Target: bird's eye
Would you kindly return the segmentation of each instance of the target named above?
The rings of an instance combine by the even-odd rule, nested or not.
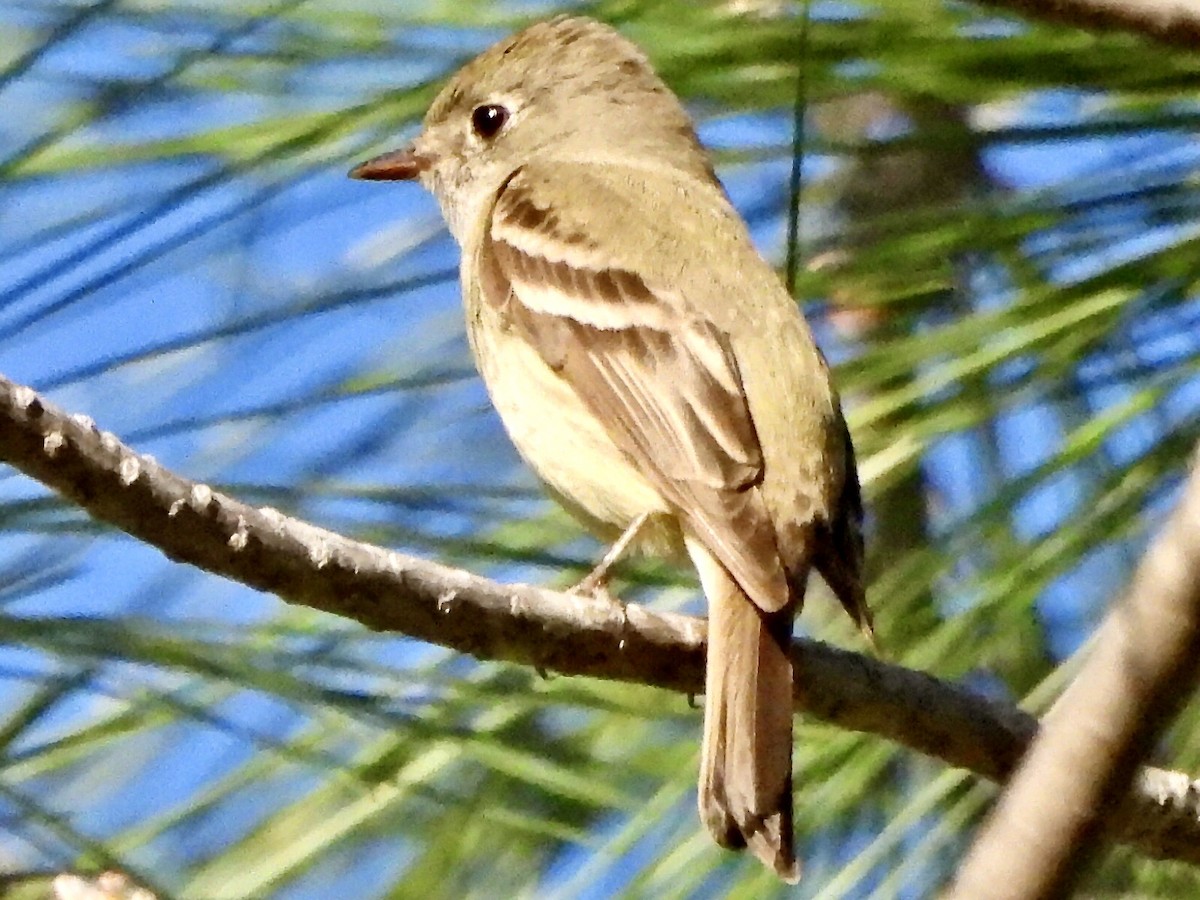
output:
[[[505,124],[509,116],[508,110],[503,106],[495,104],[487,104],[476,107],[472,114],[472,124],[475,132],[485,139],[494,137]]]

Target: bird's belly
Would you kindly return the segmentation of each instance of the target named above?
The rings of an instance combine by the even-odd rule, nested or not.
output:
[[[684,551],[678,525],[662,497],[626,458],[572,388],[542,360],[534,349],[504,324],[494,312],[485,308],[468,317],[468,332],[476,362],[493,403],[515,447],[564,508],[602,540],[614,541],[636,517],[648,512],[656,516],[639,533],[636,549],[655,556],[679,557]]]

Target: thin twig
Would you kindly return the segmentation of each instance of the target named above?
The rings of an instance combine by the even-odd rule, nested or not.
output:
[[[799,52],[797,56],[797,76],[796,93],[793,114],[793,137],[789,183],[789,200],[787,230],[787,249],[785,282],[790,295],[795,296],[799,262],[800,242],[799,227],[803,174],[802,170],[805,144],[805,115],[807,107],[807,95],[805,73],[805,58],[809,43],[810,1],[805,0],[801,10],[801,28],[799,36]]]

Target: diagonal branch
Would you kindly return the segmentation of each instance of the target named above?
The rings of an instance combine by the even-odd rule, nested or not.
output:
[[[953,897],[1053,898],[1067,896],[1095,856],[1109,810],[1124,796],[1141,760],[1151,754],[1157,737],[1191,695],[1200,661],[1200,468],[1197,464],[1170,521],[1146,553],[1124,598],[1109,612],[1084,666],[1045,718],[1041,732],[982,830],[959,872]]]
[[[504,660],[563,673],[642,683],[690,694],[703,689],[704,620],[627,606],[625,615],[610,602],[562,594],[526,585],[504,585],[458,570],[352,540],[268,509],[252,507],[168,471],[151,458],[137,454],[83,416],[71,416],[42,401],[34,391],[0,377],[0,459],[67,497],[94,516],[161,550],[165,555],[305,606],[356,620],[370,629],[400,633],[486,659]],[[797,709],[840,727],[875,734],[996,781],[1006,781],[1037,730],[1037,720],[1014,707],[994,703],[923,673],[805,640],[795,642]],[[1200,784],[1179,773],[1147,768],[1110,822],[1112,835],[1148,856],[1200,863]]]
[[[1148,37],[1160,42],[1190,48],[1200,45],[1200,4],[1193,0],[975,0],[975,4],[1015,12],[1031,19],[1074,26],[1083,29],[1125,31]]]

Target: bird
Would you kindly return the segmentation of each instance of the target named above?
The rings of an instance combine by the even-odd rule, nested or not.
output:
[[[467,62],[440,90],[412,143],[355,166],[350,176],[367,181],[417,181],[432,192],[461,251],[460,273],[468,342],[490,398],[515,447],[557,501],[598,537],[640,553],[693,563],[708,609],[704,718],[697,795],[700,818],[720,847],[748,849],[784,881],[797,882],[801,870],[793,844],[793,625],[814,568],[867,637],[874,635],[864,587],[863,508],[853,446],[828,365],[797,303],[757,249],[716,174],[688,113],[641,49],[610,26],[584,16],[562,16],[530,25]]]

